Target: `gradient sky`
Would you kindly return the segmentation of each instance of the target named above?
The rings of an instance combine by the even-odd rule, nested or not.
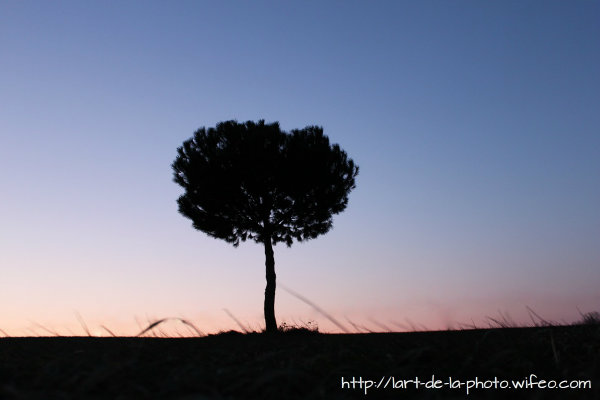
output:
[[[474,323],[487,327],[486,318],[507,315],[519,323],[530,323],[527,305],[548,320],[571,322],[580,319],[579,312],[600,311],[600,2],[596,1],[500,1],[363,1],[253,2],[163,1],[0,1],[0,329],[11,335],[48,334],[36,324],[64,334],[83,334],[76,316],[80,314],[95,334],[102,324],[121,334],[134,334],[153,318],[184,317],[207,332],[237,328],[223,308],[256,329],[263,323],[264,249],[250,241],[237,248],[192,229],[190,221],[178,214],[176,200],[182,190],[172,180],[171,166],[178,146],[198,128],[231,119],[278,121],[285,130],[320,124],[332,141],[340,144],[361,168],[347,211],[335,217],[333,230],[313,242],[274,247],[278,282],[306,296],[350,328],[347,319],[371,329],[417,326],[440,329]],[[336,328],[308,305],[280,289],[275,303],[278,322],[316,321],[325,332]]]

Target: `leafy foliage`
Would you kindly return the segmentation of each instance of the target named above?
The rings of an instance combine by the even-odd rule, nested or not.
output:
[[[249,239],[262,243],[270,239],[273,244],[284,242],[289,246],[295,241],[302,241],[314,238],[329,231],[332,226],[332,216],[344,210],[348,202],[348,193],[354,188],[358,167],[337,144],[331,145],[321,127],[311,126],[288,133],[281,130],[278,123],[265,124],[263,119],[255,123],[251,121],[243,123],[232,121],[221,122],[214,128],[201,128],[177,150],[178,155],[172,166],[174,171],[174,181],[184,188],[185,192],[178,200],[179,212],[192,220],[194,227],[213,237],[226,240],[236,246],[242,241]]]

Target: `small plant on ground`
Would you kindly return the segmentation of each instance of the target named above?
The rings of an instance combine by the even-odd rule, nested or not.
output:
[[[317,323],[313,322],[314,321],[310,321],[302,325],[294,324],[294,325],[283,322],[278,328],[279,333],[293,333],[312,334],[319,333],[318,327]]]

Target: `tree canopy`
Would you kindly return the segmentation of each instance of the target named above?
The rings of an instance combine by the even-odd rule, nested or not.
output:
[[[194,227],[216,238],[223,239],[235,246],[249,238],[261,243],[269,237],[273,244],[284,242],[289,246],[295,241],[302,241],[314,238],[329,231],[332,226],[332,216],[344,210],[348,204],[348,192],[354,188],[358,167],[337,144],[331,145],[321,126],[311,126],[288,133],[281,130],[278,123],[265,124],[262,120],[255,123],[251,121],[243,123],[232,121],[221,122],[214,128],[200,128],[178,150],[178,155],[173,165],[175,181],[185,189],[185,193],[178,199],[180,213],[192,220]]]

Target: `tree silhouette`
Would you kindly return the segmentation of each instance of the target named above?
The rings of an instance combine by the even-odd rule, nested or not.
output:
[[[290,247],[294,240],[299,242],[314,238],[329,231],[332,226],[332,216],[344,210],[348,202],[348,194],[354,187],[359,168],[336,143],[331,146],[321,127],[311,126],[288,133],[281,130],[278,123],[266,124],[261,120],[256,123],[251,121],[240,123],[233,121],[220,122],[215,128],[201,128],[177,150],[178,154],[172,165],[174,172],[174,181],[184,188],[186,192],[178,198],[179,212],[193,221],[193,227],[213,237],[225,240],[235,246],[249,238],[264,245],[266,260],[266,282],[264,312],[267,333],[277,331],[274,309],[276,279],[273,246],[282,241]]]

